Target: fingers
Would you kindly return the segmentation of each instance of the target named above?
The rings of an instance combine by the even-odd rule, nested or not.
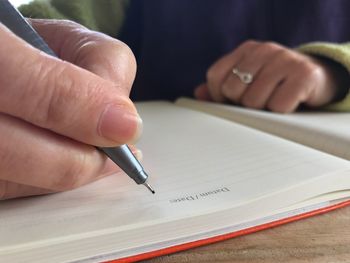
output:
[[[207,72],[207,83],[209,92],[213,100],[219,102],[223,102],[227,100],[225,96],[222,91],[222,86],[225,80],[231,73],[232,68],[240,61],[241,61],[247,52],[251,52],[256,46],[258,44],[254,41],[247,41],[231,53],[218,60]]]
[[[40,195],[73,189],[80,186],[102,178],[106,176],[120,171],[116,164],[102,154],[93,147],[75,142],[48,131],[40,129],[32,125],[6,115],[0,114],[0,134],[7,140],[0,140],[0,200],[36,195]],[[138,159],[142,159],[142,153],[134,146],[130,146],[131,150]]]
[[[270,97],[273,92],[287,77],[289,71],[288,67],[289,63],[289,55],[284,56],[283,54],[284,50],[276,47],[275,51],[265,55],[267,56],[268,65],[263,65],[260,69],[259,73],[254,75],[254,81],[250,84],[246,86],[244,92],[242,92],[240,99],[240,103],[245,106],[256,109],[262,109],[266,108],[267,103]],[[264,60],[263,58],[260,59]]]
[[[134,140],[139,136],[141,121],[134,106],[123,89],[115,89],[115,83],[101,78],[96,75],[71,64],[48,56],[30,46],[10,32],[4,26],[0,25],[0,37],[5,45],[0,46],[0,69],[4,78],[0,78],[0,112],[22,119],[37,126],[42,127],[84,143],[100,146],[112,146],[126,143]]]
[[[290,112],[295,110],[302,103],[312,106],[322,106],[331,101],[337,95],[336,83],[337,83],[334,70],[330,69],[328,64],[323,64],[318,60],[302,54],[274,43],[262,43],[251,41],[244,43],[231,53],[221,59],[208,70],[207,79],[208,91],[212,100],[219,102],[231,102],[238,103],[244,106],[257,109],[268,109],[278,112]],[[205,86],[202,86],[196,90],[196,97],[208,100],[203,94],[205,94]],[[253,77],[253,81],[249,83],[244,82],[241,78],[241,73],[250,73]],[[233,68],[239,70],[233,73]]]
[[[14,198],[30,196],[36,195],[40,195],[52,193],[52,191],[35,187],[20,184],[14,183],[8,181],[0,180],[0,200],[12,199]]]
[[[199,85],[194,91],[194,97],[199,100],[207,101],[211,101],[212,100],[207,86],[204,82],[203,84]]]
[[[129,95],[136,71],[136,62],[133,54],[127,45],[122,42],[101,33],[90,30],[74,22],[65,20],[49,20],[31,19],[31,24],[45,40],[59,57],[64,60],[70,62],[94,73],[107,80],[109,80],[117,84],[117,88],[124,90],[125,94]]]
[[[12,199],[14,198],[31,196],[49,194],[58,191],[45,189],[31,186],[12,182],[3,180],[0,179],[0,200]],[[107,159],[105,167],[102,171],[101,174],[96,176],[96,181],[112,173],[117,171],[116,165],[112,161]],[[140,151],[136,149],[133,149],[133,152],[138,159],[142,159],[142,155]],[[70,184],[74,186],[74,183]],[[71,189],[66,189],[69,190]]]
[[[4,139],[0,140],[0,180],[32,187],[34,189],[23,187],[17,189],[16,195],[26,195],[30,193],[39,193],[35,188],[45,189],[50,192],[69,190],[96,180],[112,172],[120,171],[118,167],[107,160],[106,156],[100,152],[94,147],[72,140],[66,138],[50,131],[33,126],[33,125],[7,115],[0,114],[0,134]],[[7,193],[13,197],[14,193]]]
[[[300,104],[307,101],[310,97],[317,89],[319,77],[318,76],[321,72],[318,67],[311,64],[305,63],[300,62],[300,64],[295,64],[293,69],[292,65],[289,69],[296,73],[295,74],[287,77],[285,81],[282,83],[274,90],[269,99],[266,106],[269,110],[277,112],[284,113],[295,111]]]
[[[255,45],[253,50],[252,48],[250,54],[245,56],[232,67],[236,69],[243,73],[248,73],[253,76],[257,76],[263,67],[266,62],[265,57],[271,54],[266,54],[265,50],[262,49],[260,45]],[[233,74],[232,68],[221,87],[222,91],[225,97],[232,101],[232,102],[239,103],[248,86],[247,84],[243,82],[237,75]]]
[[[0,69],[4,77],[0,79],[0,168],[0,199],[11,198],[69,190],[88,183],[119,170],[117,166],[94,147],[87,145],[112,146],[132,141],[138,136],[141,123],[135,107],[127,97],[135,74],[135,60],[130,51],[124,44],[99,34],[91,32],[73,23],[69,29],[64,26],[49,29],[44,26],[40,29],[48,41],[50,34],[57,36],[49,44],[68,61],[77,63],[80,67],[46,55],[27,44],[0,24],[0,37],[6,45],[0,46]],[[77,38],[71,36],[75,33],[79,34]],[[99,46],[105,51],[99,53]],[[133,151],[139,156],[138,151]]]

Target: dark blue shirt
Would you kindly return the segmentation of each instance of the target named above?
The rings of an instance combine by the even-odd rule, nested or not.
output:
[[[294,47],[304,43],[315,41],[344,42],[350,40],[350,0],[132,0],[127,13],[127,18],[122,30],[120,38],[129,45],[135,54],[138,64],[138,70],[131,96],[135,100],[166,99],[173,100],[180,96],[193,96],[193,90],[199,84],[205,81],[206,72],[209,66],[223,55],[231,51],[244,41],[250,39],[265,41],[274,41],[290,47]]]

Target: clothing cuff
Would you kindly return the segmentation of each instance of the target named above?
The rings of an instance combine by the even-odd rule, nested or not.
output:
[[[324,42],[315,42],[303,45],[297,48],[297,50],[303,53],[310,55],[314,55],[324,57],[340,64],[349,72],[349,79],[350,77],[350,42],[341,44],[328,43]],[[322,107],[327,110],[340,111],[350,111],[350,95],[349,90],[347,94],[341,101]]]

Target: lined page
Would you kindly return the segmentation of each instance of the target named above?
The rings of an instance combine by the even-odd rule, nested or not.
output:
[[[297,144],[213,116],[179,107],[164,102],[140,103],[137,108],[144,121],[144,133],[138,146],[144,153],[143,165],[151,176],[150,181],[157,193],[153,196],[142,186],[138,186],[125,175],[120,173],[73,191],[33,198],[0,202],[0,257],[18,257],[31,255],[37,262],[46,250],[56,252],[51,262],[55,259],[70,260],[81,253],[91,256],[95,254],[126,250],[138,246],[137,240],[143,237],[149,237],[149,242],[160,242],[166,231],[162,228],[162,232],[147,233],[146,227],[166,225],[177,220],[185,220],[206,214],[224,213],[228,208],[235,212],[236,216],[231,218],[233,224],[251,217],[256,217],[324,193],[350,188],[350,166],[349,162]],[[183,235],[188,234],[197,227],[208,229],[219,226],[196,221],[195,225],[182,229],[169,227],[169,231]],[[108,242],[99,242],[97,247],[94,241],[103,236],[111,237]],[[90,240],[88,245],[81,247],[85,240]],[[296,195],[294,189],[300,186],[300,191]],[[308,181],[313,189],[305,188]],[[64,244],[69,244],[70,249],[65,248]],[[269,203],[263,200],[268,196]],[[257,206],[257,200],[262,200]]]
[[[236,106],[217,104],[218,103],[203,102],[185,98],[180,98],[175,104],[208,113],[249,126],[308,146],[332,154],[345,159],[350,160],[350,113],[330,112],[315,111],[309,112],[300,112],[289,114],[282,114],[244,108]]]

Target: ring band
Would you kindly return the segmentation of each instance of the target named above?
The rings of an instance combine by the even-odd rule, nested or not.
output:
[[[232,73],[238,77],[241,81],[242,82],[245,84],[250,84],[253,80],[253,75],[251,73],[247,72],[243,72],[241,71],[237,68],[233,68],[232,71]]]

